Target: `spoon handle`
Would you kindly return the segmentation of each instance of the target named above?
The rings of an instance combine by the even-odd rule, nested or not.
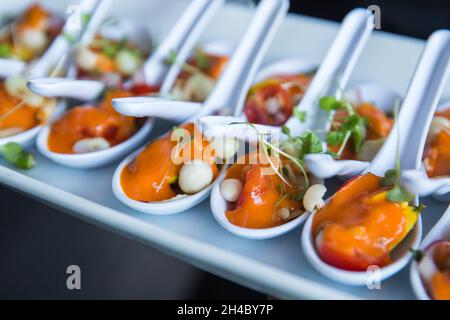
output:
[[[383,176],[386,170],[395,168],[397,143],[399,147],[400,163],[402,170],[420,169],[426,139],[431,123],[434,114],[446,80],[450,71],[450,31],[446,30],[438,30],[431,35],[427,42],[407,92],[400,111],[397,123],[391,131],[388,138],[374,159],[367,171],[378,175]]]
[[[370,15],[366,9],[359,8],[351,11],[347,14],[334,41],[309,87],[297,108],[302,111],[306,111],[308,115],[305,123],[301,123],[293,117],[288,121],[287,125],[295,134],[299,134],[306,129],[319,129],[323,130],[329,119],[328,115],[318,107],[318,102],[319,98],[325,95],[340,96],[340,91],[345,88],[358,59],[372,32],[373,28],[372,21],[374,15]]]
[[[19,74],[25,69],[26,65],[24,62],[16,60],[6,59],[0,59],[0,78],[6,78],[15,75]]]
[[[186,60],[196,43],[203,29],[224,2],[224,0],[193,0],[176,23],[164,40],[146,62],[144,66],[144,73],[147,84],[152,85],[159,85],[164,81],[161,91],[164,93],[170,90],[179,72],[181,66]],[[176,54],[176,59],[172,66],[169,66],[166,61],[172,51]],[[166,75],[169,77],[165,81]]]
[[[239,116],[242,112],[245,96],[258,69],[278,28],[286,14],[289,7],[289,0],[263,0],[258,6],[255,14],[250,24],[242,38],[224,72],[218,81],[213,91],[205,103],[205,107],[198,116],[208,115],[224,107],[229,107],[234,109],[234,115]]]
[[[180,122],[186,119],[186,117],[199,112],[203,107],[202,103],[197,103],[186,101],[176,101],[159,97],[130,97],[128,98],[118,98],[113,100],[113,106],[116,111],[124,115],[138,117],[145,117],[150,116]]]
[[[74,21],[75,19],[68,18],[65,23],[63,29],[38,61],[30,66],[30,68],[26,71],[30,78],[41,77],[47,76],[51,69],[57,66],[60,61],[63,61],[65,55],[68,51],[73,43],[77,42],[83,34],[84,30],[86,30],[86,26],[83,26],[83,21],[82,17],[88,15],[92,18],[95,17],[95,20],[102,20],[109,6],[110,2],[109,0],[105,1],[101,0],[83,0],[79,3],[80,25],[77,25]]]
[[[41,96],[48,97],[60,97],[71,98],[84,101],[88,101],[96,99],[102,92],[105,88],[105,84],[103,82],[94,80],[78,80],[66,78],[59,78],[53,77],[51,78],[37,78],[33,79],[28,82],[28,88],[33,92]]]

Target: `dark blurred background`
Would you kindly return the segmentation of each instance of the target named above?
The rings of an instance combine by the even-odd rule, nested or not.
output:
[[[381,26],[383,31],[385,31],[426,39],[433,31],[443,28],[447,29],[450,28],[450,0],[364,0],[360,1],[350,0],[291,0],[291,12],[295,12],[303,14],[330,20],[341,21],[347,12],[356,7],[362,7],[366,8],[371,5],[378,5],[381,10]]]
[[[64,213],[44,205],[8,189],[0,186],[0,298],[41,299],[236,299],[244,298],[253,299],[265,299],[265,296],[201,271],[157,251],[74,218]],[[355,7],[366,7],[375,4],[381,8],[381,24],[382,30],[425,39],[436,29],[450,27],[450,0],[389,0],[379,1],[327,0],[291,0],[291,11],[326,19],[340,21],[348,11]],[[82,272],[82,291],[67,291],[65,284],[66,277],[65,268],[72,264],[80,265]]]

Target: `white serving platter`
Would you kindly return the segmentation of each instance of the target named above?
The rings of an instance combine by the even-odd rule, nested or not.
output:
[[[298,299],[414,299],[407,268],[392,278],[382,283],[380,290],[370,290],[365,287],[350,287],[330,281],[312,268],[303,255],[300,243],[301,230],[297,228],[287,235],[275,239],[262,241],[246,240],[233,235],[222,228],[214,219],[211,213],[208,200],[188,211],[177,215],[160,217],[144,215],[122,205],[113,195],[111,185],[112,175],[117,164],[94,170],[79,170],[62,167],[38,155],[36,168],[28,172],[16,171],[0,159],[0,183],[15,189],[39,200],[60,208],[69,214],[153,247],[204,270],[277,298]],[[364,82],[378,82],[391,87],[401,93],[405,91],[424,44],[421,40],[380,32],[376,32],[365,49],[349,85]],[[323,57],[337,30],[337,23],[291,14],[283,24],[265,61],[272,61],[278,58],[297,55],[318,63]],[[129,0],[125,2],[117,0],[112,12],[113,16],[127,16],[149,23],[157,39],[164,35],[186,4],[186,0]],[[251,15],[246,7],[230,3],[222,9],[208,28],[203,40],[222,38],[236,41]],[[449,205],[428,198],[423,201],[428,205],[423,214],[425,235]],[[158,121],[151,137],[156,137],[173,124]],[[53,1],[41,0],[49,7],[62,10],[69,1]],[[331,192],[342,182],[331,180],[326,183]],[[450,84],[446,85],[443,99],[450,97]],[[25,1],[17,1],[17,8],[23,7]],[[0,13],[4,10],[4,2],[0,6]]]

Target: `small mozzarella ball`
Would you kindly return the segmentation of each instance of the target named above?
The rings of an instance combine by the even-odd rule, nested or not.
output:
[[[432,142],[439,133],[444,130],[449,130],[450,126],[450,122],[447,118],[439,116],[435,116],[433,119],[431,124],[429,133],[427,138],[428,142]]]
[[[25,47],[33,51],[42,51],[45,47],[47,43],[47,37],[44,31],[38,30],[28,29],[20,33],[20,34],[18,38],[19,43]]]
[[[78,154],[90,153],[93,152],[108,149],[110,146],[110,144],[106,139],[102,138],[86,138],[75,143],[73,147],[73,151]]]
[[[131,75],[137,71],[140,67],[142,62],[141,59],[128,50],[121,50],[117,55],[115,59],[116,64],[119,71],[121,73],[125,75]]]
[[[277,213],[278,213],[278,216],[283,220],[288,220],[290,216],[290,212],[289,209],[285,208],[280,208]]]
[[[187,194],[193,194],[197,193],[201,191],[210,185],[213,180],[213,172],[211,166],[207,163],[200,160],[196,160],[196,161],[185,163],[182,167],[179,173],[179,178],[178,182],[181,190]]]
[[[241,182],[239,180],[235,179],[225,179],[221,184],[220,188],[221,194],[224,199],[229,202],[234,202],[238,200],[242,192],[243,186]]]
[[[325,194],[327,190],[325,186],[321,184],[316,184],[308,188],[303,199],[303,205],[305,209],[309,212],[313,212],[315,209],[320,208],[324,206],[324,202],[323,197]]]
[[[221,159],[228,159],[232,157],[237,153],[239,146],[238,140],[234,138],[224,137],[217,137],[219,138],[214,138],[212,142],[212,147],[214,148],[215,152],[216,158]]]
[[[8,94],[17,98],[23,98],[29,91],[27,87],[27,80],[25,77],[18,75],[14,76],[12,76],[7,78],[5,82],[5,86],[8,93]]]
[[[95,69],[96,67],[97,59],[97,55],[87,47],[80,47],[77,51],[75,59],[76,60],[76,64],[82,69],[86,71],[91,71]]]

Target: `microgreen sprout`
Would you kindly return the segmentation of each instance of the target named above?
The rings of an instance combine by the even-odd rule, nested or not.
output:
[[[409,193],[400,183],[400,174],[401,170],[400,157],[400,133],[398,123],[398,117],[399,101],[397,100],[394,105],[394,120],[397,125],[397,135],[396,158],[396,166],[395,170],[391,169],[391,170],[386,171],[385,176],[381,181],[381,185],[387,187],[393,186],[387,193],[387,200],[391,202],[401,203],[402,202],[409,202],[413,200],[414,196]]]
[[[1,152],[3,156],[4,160],[14,165],[16,168],[21,169],[28,170],[34,167],[35,163],[35,158],[34,154],[23,150],[22,146],[17,143],[8,143],[1,148]]]
[[[358,154],[366,138],[366,133],[368,124],[366,120],[355,112],[351,104],[346,99],[339,100],[333,96],[326,96],[321,98],[319,104],[321,109],[323,109],[331,117],[336,110],[345,110],[348,114],[343,123],[333,123],[333,130],[330,130],[327,134],[326,141],[329,145],[336,146],[340,146],[339,150],[337,154],[340,158],[350,140],[352,142],[352,146],[355,152]]]

